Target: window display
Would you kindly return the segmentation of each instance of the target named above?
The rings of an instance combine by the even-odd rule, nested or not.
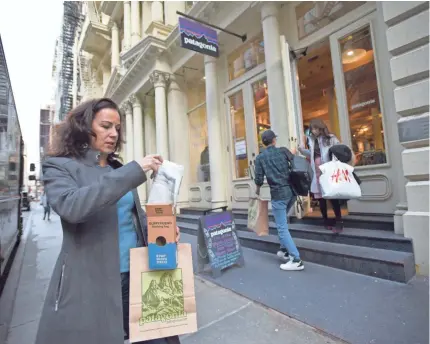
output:
[[[204,104],[188,114],[190,127],[190,135],[189,139],[190,145],[190,183],[210,182],[210,175],[209,154],[206,109],[206,105]]]
[[[340,139],[340,130],[338,108],[336,92],[334,85],[334,76],[329,41],[326,40],[309,47],[306,57],[302,57],[298,62],[298,72],[303,122],[303,128],[308,127],[311,120],[315,118],[319,118],[323,120],[331,132]]]
[[[257,37],[251,40],[247,43],[243,45],[235,51],[228,56],[228,60],[229,80],[233,80],[237,78],[259,65],[265,62],[264,46],[264,42],[262,34]]]
[[[247,147],[246,128],[244,106],[243,99],[243,95],[242,91],[240,91],[229,97],[230,103],[231,125],[233,135],[232,140],[234,152],[235,170],[235,178],[244,178],[248,176],[248,166],[249,168],[248,159]]]
[[[254,107],[256,123],[256,133],[259,150],[260,154],[264,149],[264,145],[262,144],[261,135],[265,130],[270,129],[270,115],[268,97],[267,78],[262,79],[262,80],[255,82],[252,86],[254,101]]]
[[[386,156],[383,130],[382,115],[379,100],[379,94],[378,89],[370,27],[367,27],[340,40],[341,53],[348,109],[352,143],[352,147],[356,155],[356,166],[383,164],[387,162]]]

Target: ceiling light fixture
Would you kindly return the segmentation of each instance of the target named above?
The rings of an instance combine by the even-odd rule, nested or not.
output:
[[[366,50],[361,48],[355,48],[353,47],[352,36],[344,45],[343,49],[342,58],[342,64],[348,64],[353,63],[363,58],[366,54]]]

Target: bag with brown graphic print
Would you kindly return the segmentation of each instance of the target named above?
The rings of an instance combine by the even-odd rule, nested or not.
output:
[[[197,332],[197,320],[191,245],[180,243],[177,248],[178,262],[177,268],[173,270],[149,270],[148,251],[147,247],[130,249],[130,339],[131,343]]]

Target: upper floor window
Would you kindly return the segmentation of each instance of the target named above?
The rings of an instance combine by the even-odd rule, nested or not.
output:
[[[228,62],[229,80],[231,81],[237,78],[259,65],[265,62],[264,46],[264,42],[263,35],[261,34],[254,38],[243,45],[233,52],[228,56]]]
[[[298,31],[298,38],[301,39],[321,29],[337,19],[338,19],[361,5],[365,4],[365,1],[305,1],[297,5],[295,9]]]

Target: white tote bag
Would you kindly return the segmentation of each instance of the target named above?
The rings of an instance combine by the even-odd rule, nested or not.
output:
[[[323,164],[319,166],[322,174],[321,175],[319,181],[321,187],[322,197],[325,199],[355,199],[361,197],[361,189],[353,175],[354,168],[348,164],[340,162],[334,157],[332,161]]]

